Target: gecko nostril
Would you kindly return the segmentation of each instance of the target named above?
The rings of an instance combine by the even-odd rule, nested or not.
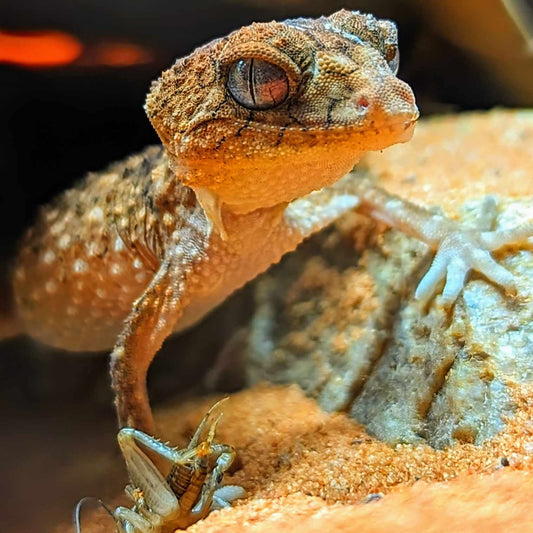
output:
[[[367,97],[366,96],[362,96],[357,99],[357,106],[362,110],[367,111],[365,110],[369,107],[370,103]]]

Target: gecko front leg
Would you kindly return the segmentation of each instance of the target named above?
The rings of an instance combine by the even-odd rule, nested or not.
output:
[[[469,272],[474,269],[511,294],[517,293],[514,276],[492,258],[491,252],[505,246],[525,243],[533,234],[533,222],[527,222],[513,229],[486,231],[482,228],[469,227],[391,194],[376,186],[368,179],[355,174],[350,174],[333,185],[311,194],[290,204],[285,213],[285,223],[304,238],[326,226],[349,209],[355,208],[392,227],[416,238],[428,245],[435,253],[434,260],[415,291],[415,298],[423,303],[427,302],[436,291],[441,281],[445,282],[439,302],[444,306],[451,306],[460,294]],[[485,201],[491,219],[494,218],[494,202],[489,198]]]
[[[437,214],[390,194],[364,179],[358,185],[362,208],[375,218],[382,221],[395,228],[422,241],[435,251],[435,256],[429,269],[420,282],[415,292],[414,298],[425,304],[435,293],[440,283],[445,281],[439,303],[445,307],[453,305],[463,288],[470,271],[475,270],[510,294],[516,294],[516,285],[514,276],[506,269],[495,261],[490,253],[506,246],[524,244],[533,234],[533,222],[528,221],[512,229],[490,231],[461,224],[441,214]],[[490,219],[494,219],[496,206],[493,197],[487,197],[484,206]]]
[[[189,300],[188,281],[196,265],[203,257],[205,245],[201,232],[197,232],[188,239],[186,230],[182,228],[174,243],[167,247],[166,254],[155,277],[140,298],[136,301],[111,354],[111,376],[120,428],[126,426],[134,427],[152,435],[155,429],[146,388],[146,376],[150,363],[166,338],[171,334]],[[195,242],[193,247],[190,243],[192,238]]]

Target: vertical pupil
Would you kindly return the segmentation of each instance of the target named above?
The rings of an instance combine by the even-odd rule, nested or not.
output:
[[[255,105],[257,105],[256,98],[256,83],[255,76],[254,59],[252,58],[249,62],[248,80],[250,92],[251,97],[254,104]]]
[[[278,66],[262,59],[248,58],[237,60],[230,68],[227,84],[228,91],[238,103],[248,108],[260,110],[272,108],[285,100],[289,92],[289,82],[286,73]]]

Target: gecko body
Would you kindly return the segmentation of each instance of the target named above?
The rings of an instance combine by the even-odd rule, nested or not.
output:
[[[398,54],[396,28],[392,22],[344,9],[328,17],[253,24],[203,46],[177,62],[153,83],[144,107],[164,146],[150,148],[85,179],[43,210],[22,243],[13,278],[19,321],[23,330],[43,342],[69,350],[101,350],[111,348],[111,371],[119,422],[151,433],[155,432],[144,381],[150,362],[167,336],[193,324],[236,289],[261,272],[304,239],[350,209],[360,207],[438,248],[451,230],[450,222],[437,224],[430,215],[362,181],[345,176],[365,152],[409,140],[419,114],[411,88],[396,77]],[[489,257],[473,265],[509,290],[514,287],[511,276]],[[423,292],[428,294],[446,274],[447,261],[437,263],[422,282]],[[464,273],[447,272],[455,281],[449,294],[459,292]]]

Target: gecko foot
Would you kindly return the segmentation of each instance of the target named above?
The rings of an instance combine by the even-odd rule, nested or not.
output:
[[[492,257],[490,252],[506,246],[523,243],[533,235],[533,223],[527,223],[512,229],[489,231],[481,231],[473,229],[466,229],[457,223],[441,218],[443,224],[440,232],[443,236],[439,240],[438,250],[429,269],[420,282],[415,292],[415,299],[425,303],[435,293],[439,284],[445,279],[445,284],[439,301],[445,308],[453,305],[464,286],[467,275],[472,270],[477,271],[510,294],[517,294],[515,278],[512,273],[497,263]]]

